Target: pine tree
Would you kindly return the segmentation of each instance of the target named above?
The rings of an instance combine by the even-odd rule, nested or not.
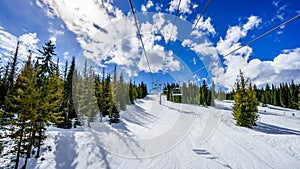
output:
[[[74,89],[74,100],[78,114],[79,117],[82,124],[87,124],[87,126],[91,128],[90,123],[95,121],[98,113],[99,113],[98,105],[96,96],[95,87],[96,82],[95,81],[95,76],[92,70],[92,67],[89,68],[89,71],[87,67],[87,62],[85,62],[85,66],[84,68],[83,75],[82,77],[79,73],[77,76],[76,83]]]
[[[236,94],[235,92],[234,98],[233,115],[235,119],[238,126],[250,127],[251,128],[254,124],[255,125],[258,118],[257,109],[258,104],[258,100],[257,100],[255,91],[254,91],[251,83],[249,83],[249,79],[245,78],[242,72],[240,70],[240,75],[239,75],[235,85],[236,89]]]
[[[280,93],[280,102],[283,107],[288,108],[289,106],[289,96],[288,85],[286,83],[282,83],[281,85],[280,83],[280,90],[279,95]]]
[[[43,49],[44,50],[39,50],[42,56],[38,57],[39,60],[41,60],[40,69],[41,69],[40,74],[40,75],[45,76],[50,76],[54,74],[55,72],[56,67],[54,62],[52,61],[52,57],[55,56],[56,56],[55,49],[56,48],[55,44],[53,44],[51,40],[44,44],[46,45],[42,47]]]
[[[41,64],[37,61],[35,68],[38,72],[36,77],[37,81],[37,91],[39,92],[37,108],[39,112],[36,118],[36,128],[38,136],[37,139],[37,153],[36,158],[38,158],[40,154],[40,147],[42,142],[45,138],[45,126],[48,126],[52,122],[58,124],[64,118],[62,112],[59,111],[60,107],[62,103],[63,93],[63,84],[62,80],[59,76],[59,69],[52,60],[52,56],[56,56],[55,51],[55,46],[51,41],[48,41],[43,48],[42,52],[40,49],[39,52],[43,55],[37,59],[41,60]]]
[[[28,138],[25,137],[28,132],[27,128],[31,128],[30,127],[36,120],[35,118],[37,114],[35,107],[38,94],[36,87],[35,72],[31,64],[31,59],[30,55],[26,64],[21,73],[18,77],[14,86],[10,94],[6,98],[6,106],[11,111],[8,113],[12,114],[10,121],[13,127],[11,131],[10,137],[15,140],[16,146],[17,144],[15,154],[16,154],[15,167],[17,169],[19,164],[19,159],[22,154],[25,154],[25,145],[28,144]],[[17,118],[14,118],[15,114]]]
[[[68,71],[67,70],[67,62],[66,65],[66,69],[64,75],[66,78],[65,77],[64,88],[64,98],[63,105],[64,109],[68,112],[63,112],[65,113],[64,116],[68,118],[65,119],[64,126],[64,127],[68,128],[72,126],[71,125],[70,119],[78,118],[77,117],[76,112],[74,106],[73,96],[72,93],[73,83],[73,79],[75,72],[75,59],[73,56],[72,60],[71,65]]]
[[[1,78],[0,85],[0,94],[1,92],[0,99],[0,109],[5,109],[5,98],[8,92],[8,80],[9,68],[9,64],[7,64],[3,70],[2,69],[3,74]],[[3,112],[3,119],[4,117],[5,116],[7,115],[5,114],[7,113]]]
[[[207,101],[208,97],[208,87],[204,78],[200,91],[201,93],[201,99],[200,104],[204,106],[208,106],[208,99]]]
[[[267,99],[266,92],[263,92],[262,97],[262,106],[265,107],[267,106]]]
[[[129,95],[130,103],[133,104],[134,104],[135,96],[135,91],[133,83],[132,85],[132,80],[130,77],[129,88]]]
[[[293,80],[290,86],[290,90],[289,88],[290,92],[289,90],[290,94],[288,95],[290,95],[289,104],[289,108],[294,109],[298,109],[298,91],[296,86]]]
[[[266,84],[265,90],[264,94],[265,92],[265,96],[266,104],[271,104],[271,99],[272,101],[271,94],[271,90],[269,84]]]
[[[278,106],[280,106],[280,102],[279,89],[275,88],[274,89],[273,93],[274,92],[273,96],[274,94],[274,101],[273,105]]]
[[[17,62],[19,47],[19,42],[18,40],[16,49],[13,55],[11,67],[9,76],[8,77],[8,87],[11,88],[12,88],[14,84],[14,80],[16,72],[17,66]]]

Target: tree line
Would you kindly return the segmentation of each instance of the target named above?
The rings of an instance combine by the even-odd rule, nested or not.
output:
[[[0,127],[2,131],[0,137],[0,152],[1,156],[12,154],[14,155],[10,168],[19,168],[20,158],[24,158],[21,168],[26,168],[28,158],[34,154],[37,159],[40,155],[40,148],[46,138],[45,131],[48,125],[54,125],[61,128],[71,128],[72,124],[72,119],[79,119],[78,124],[84,124],[96,121],[96,116],[101,117],[108,115],[110,123],[114,123],[119,122],[119,112],[126,109],[126,105],[134,104],[135,99],[142,98],[147,95],[147,87],[145,83],[137,84],[131,80],[126,82],[121,72],[118,78],[116,67],[111,78],[111,73],[106,73],[103,68],[102,77],[98,74],[94,73],[92,67],[87,68],[87,61],[82,72],[75,69],[75,58],[73,57],[70,67],[67,61],[62,74],[60,73],[59,66],[59,61],[55,50],[56,46],[50,41],[45,43],[41,50],[38,50],[39,54],[36,60],[33,60],[31,51],[29,51],[28,58],[25,64],[17,74],[18,59],[19,42],[9,62],[4,66],[0,66]],[[13,143],[13,147],[8,151],[3,152],[4,138],[9,138]],[[97,120],[101,121],[102,117]]]
[[[209,88],[207,84],[205,78],[200,86],[199,87],[196,83],[188,82],[183,82],[182,86],[179,86],[179,84],[171,83],[173,84],[167,84],[164,88],[164,92],[168,100],[173,102],[180,103],[195,104],[205,106],[212,106],[214,105],[214,101],[215,95],[214,83],[211,84],[213,85]]]
[[[286,83],[282,83],[277,87],[276,85],[272,85],[272,88],[268,83],[264,88],[258,89],[255,84],[253,86],[248,77],[244,77],[243,73],[241,71],[236,81],[234,90],[226,94],[226,99],[234,99],[233,114],[237,125],[251,128],[256,125],[256,120],[257,122],[259,116],[257,112],[259,111],[257,107],[261,102],[262,106],[266,106],[269,104],[286,108],[289,108],[299,110],[299,93],[300,85],[296,85],[293,80],[290,84]]]
[[[134,100],[144,98],[148,94],[147,89],[147,85],[143,82],[137,84],[130,79],[129,82],[126,82],[122,73],[118,74],[115,66],[113,73],[106,73],[104,68],[103,68],[101,76],[94,73],[91,66],[88,68],[86,60],[84,68],[82,72],[76,70],[76,73],[74,74],[73,95],[73,102],[74,106],[77,111],[78,118],[82,124],[87,124],[90,128],[90,123],[98,120],[98,121],[102,122],[103,117],[107,116],[110,123],[118,123],[120,115],[119,114],[120,111],[125,110],[127,105],[134,104]]]
[[[236,121],[236,125],[251,128],[256,125],[256,122],[259,118],[257,105],[258,106],[260,102],[263,106],[267,106],[269,104],[286,108],[299,109],[299,103],[300,85],[295,84],[293,80],[290,84],[286,83],[281,83],[279,86],[266,84],[265,88],[258,89],[256,85],[251,83],[250,79],[244,76],[243,72],[240,70],[239,74],[236,80],[234,89],[231,91],[226,93],[220,87],[217,93],[213,81],[210,89],[204,79],[200,87],[193,83],[185,83],[181,86],[175,83],[167,84],[164,90],[165,95],[166,93],[167,100],[178,103],[182,103],[195,104],[206,106],[211,106],[215,105],[214,101],[215,99],[222,100],[226,99],[229,100],[234,100],[233,109],[232,115]],[[176,93],[174,96],[174,91]]]
[[[261,88],[257,88],[255,84],[252,86],[254,91],[256,92],[256,97],[258,100],[262,105],[263,106],[267,106],[267,104],[281,107],[299,110],[299,105],[300,84],[295,84],[293,80],[292,79],[291,83],[281,83],[277,86],[273,84],[272,85],[266,84],[265,87]],[[235,90],[232,91],[226,94],[226,99],[229,100],[233,100],[236,92]]]

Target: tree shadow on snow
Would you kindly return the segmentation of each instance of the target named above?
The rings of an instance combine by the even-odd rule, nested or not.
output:
[[[257,122],[257,126],[254,127],[254,130],[260,132],[268,134],[281,134],[296,135],[300,135],[300,131],[290,129],[282,127],[280,127],[269,124],[261,122]]]
[[[217,104],[214,106],[216,109],[223,110],[231,111],[234,109],[230,106],[223,105],[219,104]]]
[[[293,110],[286,108],[282,108],[271,106],[267,106],[267,108],[280,111],[285,111],[286,112],[293,111]]]
[[[106,158],[109,153],[113,153],[106,150],[104,145],[101,140],[106,136],[104,135],[113,134],[114,134],[120,142],[124,144],[131,153],[136,159],[140,159],[140,157],[136,154],[135,150],[138,149],[144,151],[143,147],[141,147],[139,143],[127,133],[131,132],[127,129],[126,125],[121,125],[125,128],[121,129],[120,130],[119,125],[116,129],[113,125],[112,128],[105,126],[108,124],[100,124],[101,130],[95,129],[97,128],[92,127],[92,130],[90,131],[93,135],[94,139],[97,143],[97,146],[100,150],[101,156],[104,162],[105,166],[105,168],[110,168],[109,163]],[[117,145],[110,145],[113,146],[119,146]]]
[[[74,163],[74,160],[77,158],[78,154],[76,150],[78,149],[78,146],[75,140],[75,135],[74,137],[75,132],[63,132],[58,134],[56,141],[56,151],[55,153],[56,169],[71,169],[76,168],[77,163]]]
[[[126,114],[123,115],[122,118],[123,119],[131,123],[132,123],[145,127],[146,124],[151,123],[157,119],[158,117],[155,116],[149,113],[143,108],[137,105],[134,105],[134,108],[128,107],[127,111],[126,109]]]

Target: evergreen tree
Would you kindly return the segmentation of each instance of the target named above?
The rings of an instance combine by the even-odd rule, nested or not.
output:
[[[82,124],[87,124],[87,126],[91,128],[90,123],[95,121],[96,120],[96,116],[99,112],[98,111],[98,106],[95,89],[95,84],[96,84],[95,80],[95,76],[92,70],[92,67],[88,68],[90,69],[88,71],[87,64],[87,60],[84,67],[83,76],[77,75],[78,79],[77,78],[76,83],[74,89],[75,98],[76,98],[74,101],[77,106],[76,106],[78,114],[79,117]]]
[[[68,118],[65,119],[64,126],[64,127],[69,128],[71,127],[71,123],[70,119],[77,118],[76,112],[74,107],[74,103],[72,95],[73,82],[73,78],[75,71],[75,59],[73,56],[72,61],[69,69],[67,72],[67,61],[66,63],[66,67],[64,75],[66,78],[65,77],[64,88],[64,95],[63,106],[64,110],[67,110],[64,112],[64,116]]]
[[[265,90],[264,95],[265,93],[265,98],[266,104],[271,104],[271,99],[272,101],[271,94],[271,90],[269,84],[266,84]]]
[[[53,44],[51,40],[44,44],[46,45],[42,47],[43,49],[44,50],[39,50],[42,56],[38,57],[39,60],[41,60],[40,69],[40,75],[45,76],[50,76],[54,74],[55,72],[56,67],[54,62],[52,61],[52,57],[55,56],[56,56],[55,49],[56,48],[55,44]]]
[[[36,157],[38,158],[40,154],[40,147],[45,136],[44,132],[45,130],[45,126],[48,126],[52,122],[57,124],[62,122],[63,116],[62,112],[59,111],[61,104],[63,96],[63,83],[59,75],[59,69],[52,60],[52,57],[56,55],[54,50],[55,46],[50,40],[41,48],[43,48],[42,52],[40,49],[39,52],[43,55],[37,59],[41,60],[41,64],[37,61],[35,68],[38,72],[36,77],[37,81],[37,91],[39,92],[37,108],[39,112],[36,118],[36,126],[38,135],[37,140],[37,149],[38,149]]]
[[[107,75],[104,85],[104,105],[103,112],[101,112],[105,115],[108,115],[110,119],[110,123],[114,123],[119,122],[119,113],[115,105],[112,94],[111,88],[111,84],[110,74]]]
[[[289,90],[290,94],[288,95],[290,95],[289,104],[289,108],[294,109],[298,109],[298,91],[296,85],[295,86],[294,82],[293,80],[290,86],[290,90],[289,88],[290,92]]]
[[[30,55],[26,64],[21,73],[18,77],[15,84],[10,93],[6,98],[6,106],[10,111],[9,113],[12,115],[10,121],[12,127],[10,137],[15,140],[16,146],[15,152],[16,156],[15,162],[15,168],[17,169],[19,164],[19,160],[21,156],[25,154],[26,150],[25,146],[29,143],[28,138],[25,137],[29,131],[28,130],[36,120],[37,111],[35,109],[38,92],[36,88],[35,72],[31,64],[31,58]]]
[[[267,99],[266,92],[263,92],[262,97],[262,106],[265,107],[267,106]]]
[[[256,124],[258,117],[257,111],[258,101],[256,97],[256,94],[252,86],[250,82],[249,84],[249,79],[245,78],[242,72],[240,70],[240,75],[239,75],[235,85],[236,89],[236,94],[235,92],[234,98],[233,115],[235,119],[238,126],[251,127]]]
[[[12,88],[14,83],[15,73],[16,75],[17,63],[18,54],[19,46],[19,42],[18,40],[16,49],[13,55],[11,67],[10,72],[8,78],[8,88]]]
[[[132,80],[130,77],[129,88],[129,95],[130,103],[133,104],[134,104],[135,96],[135,91],[133,83],[132,85]]]
[[[280,102],[283,107],[288,108],[289,106],[289,96],[288,85],[286,83],[282,83],[281,85],[280,83],[280,93],[279,91],[280,98]]]
[[[208,102],[208,87],[206,83],[206,81],[204,78],[200,91],[201,93],[201,97],[200,104],[204,106],[208,106],[209,105]]]

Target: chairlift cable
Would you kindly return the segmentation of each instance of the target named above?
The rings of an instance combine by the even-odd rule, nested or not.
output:
[[[300,17],[300,14],[297,15],[292,18],[288,20],[273,28],[257,37],[249,41],[245,44],[242,46],[241,46],[230,52],[223,56],[225,57],[239,50],[244,47],[245,47],[259,39],[262,38],[262,37],[267,35],[283,26]]]
[[[192,30],[193,31],[196,27],[198,23],[202,17],[204,13],[207,9],[211,1],[212,0],[208,0],[208,1],[203,9],[200,14],[197,21],[196,22]]]
[[[204,14],[210,4],[211,0],[208,0],[205,6],[202,10],[196,22],[192,28],[190,35],[191,37],[191,34],[196,28],[200,20]],[[179,57],[184,48],[184,47],[181,46],[181,48],[177,55]]]
[[[174,27],[174,26],[176,23],[180,8],[181,0],[179,0],[179,1],[176,12],[173,23],[170,36],[169,37],[167,45],[166,51],[168,51],[170,45],[170,41],[173,33]]]
[[[137,30],[138,35],[141,43],[144,55],[146,59],[147,63],[150,73],[153,83],[154,81],[154,80],[152,72],[149,61],[147,55],[145,48],[144,41],[143,43],[142,37],[139,26],[138,25],[137,19],[135,15],[135,14],[131,0],[128,0],[131,10],[132,13],[134,18],[135,23]]]

